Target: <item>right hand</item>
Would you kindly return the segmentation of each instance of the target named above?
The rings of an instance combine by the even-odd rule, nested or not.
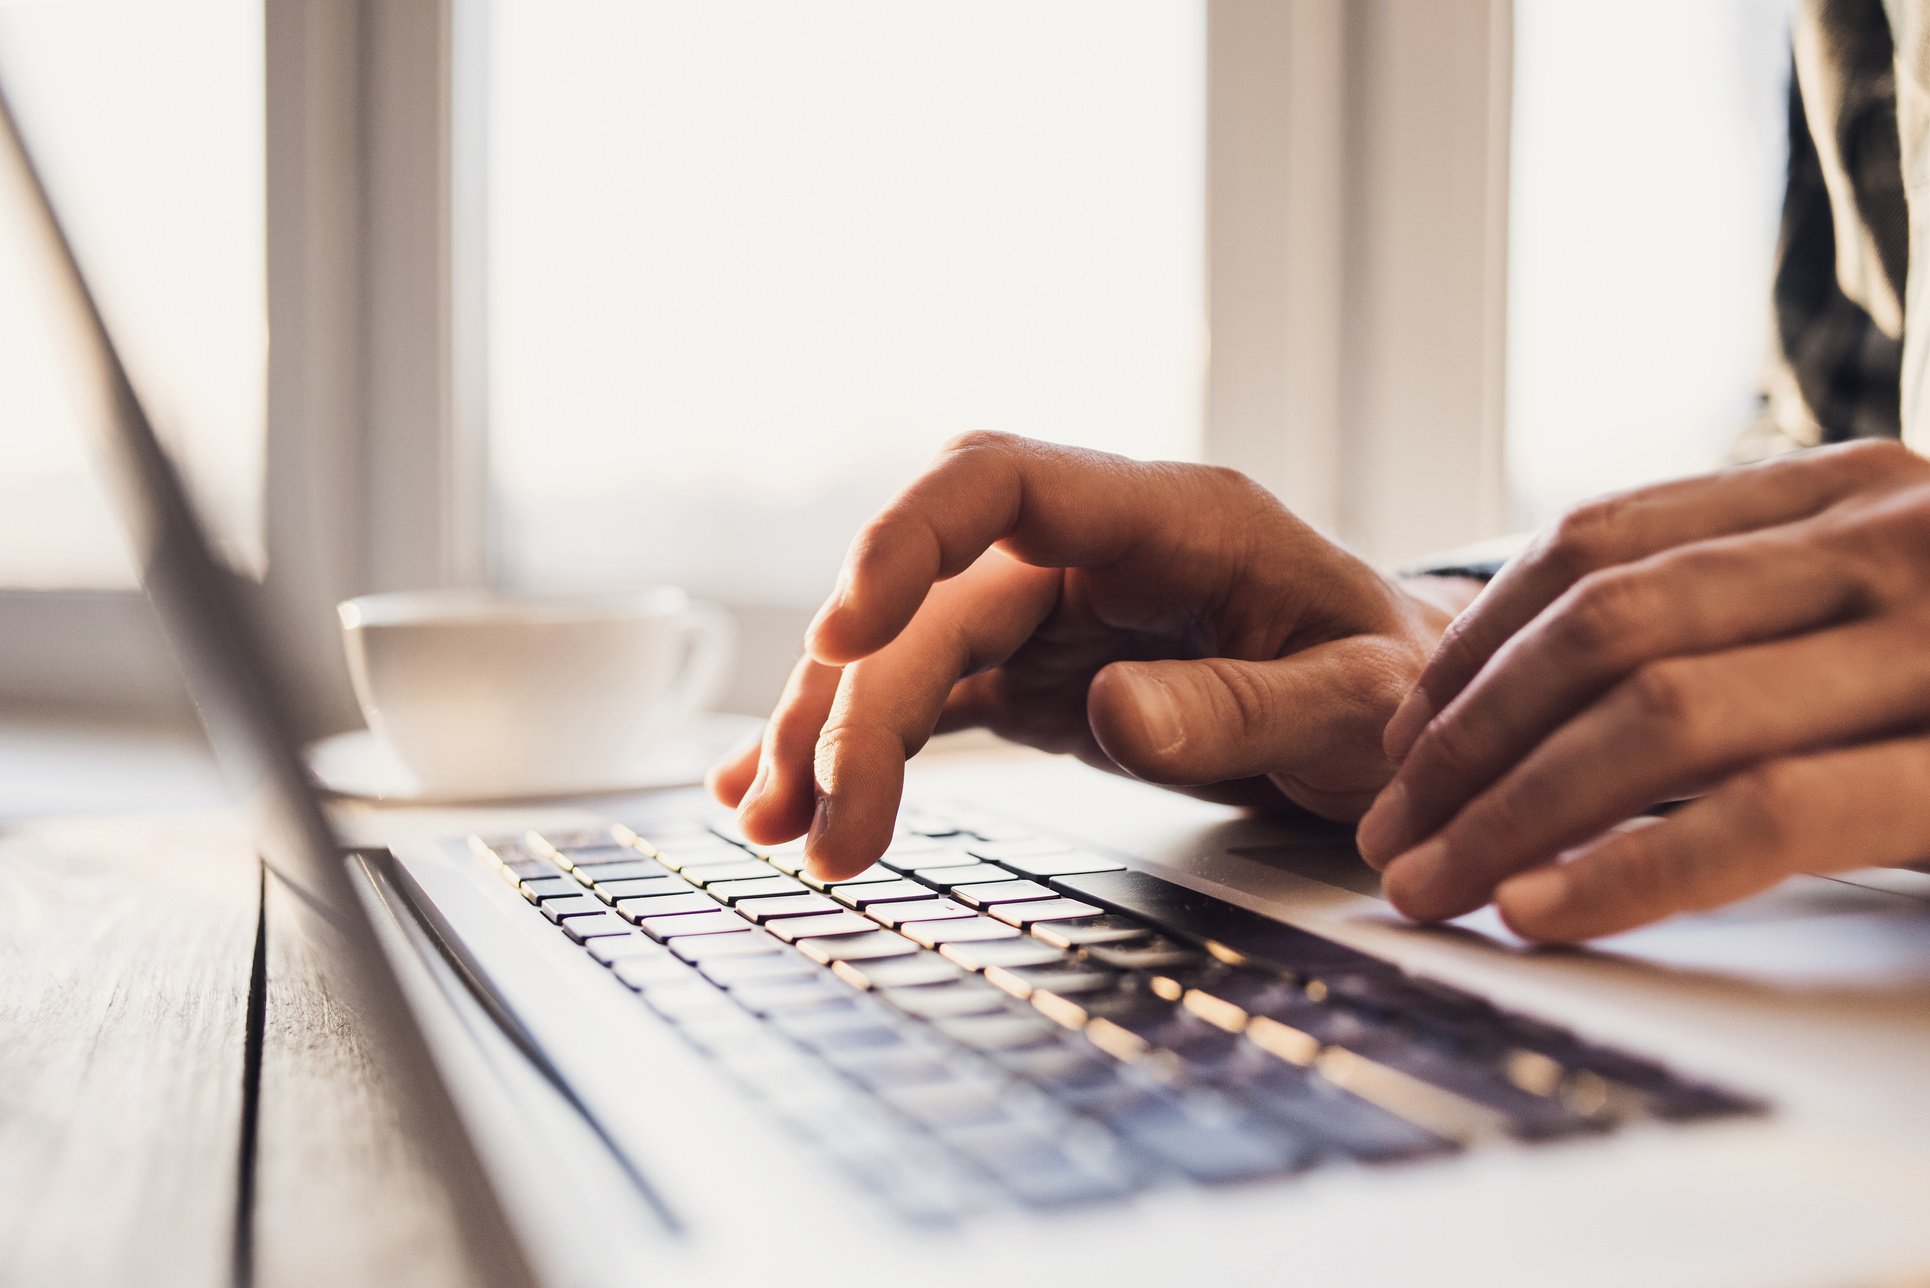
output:
[[[1251,479],[1225,468],[1139,461],[1003,435],[965,434],[860,532],[761,741],[714,767],[709,784],[754,842],[773,845],[803,835],[813,871],[832,878],[854,874],[880,857],[893,835],[906,761],[936,731],[973,726],[1137,778],[1243,803],[1290,802],[1335,820],[1357,820],[1393,771],[1381,743],[1387,720],[1420,672],[1451,615],[1448,609],[1410,592],[1315,532]]]

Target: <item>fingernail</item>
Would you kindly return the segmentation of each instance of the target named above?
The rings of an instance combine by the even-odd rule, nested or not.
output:
[[[1496,900],[1508,925],[1530,936],[1548,929],[1550,922],[1557,920],[1566,909],[1569,893],[1569,880],[1558,867],[1544,867],[1521,874],[1506,881],[1497,889]]]
[[[1404,759],[1435,714],[1433,704],[1423,690],[1416,686],[1403,700],[1387,724],[1383,738],[1383,750],[1388,757],[1397,762]]]
[[[1401,912],[1418,920],[1433,920],[1448,915],[1450,887],[1449,858],[1445,841],[1438,837],[1393,859],[1384,870],[1382,890]]]
[[[1363,859],[1372,867],[1381,868],[1408,841],[1412,821],[1405,787],[1397,779],[1386,787],[1360,821],[1357,831],[1356,845]]]
[[[759,764],[757,771],[749,787],[740,801],[737,812],[740,818],[752,810],[767,787],[770,774],[770,761],[764,758]]]
[[[822,877],[826,874],[817,852],[829,829],[831,820],[831,796],[821,795],[816,802],[812,820],[805,839],[806,868],[812,875]]]
[[[818,637],[827,622],[842,609],[848,592],[848,582],[842,574],[833,590],[817,611],[806,630],[805,637],[808,648],[815,652]]]
[[[1184,739],[1184,724],[1178,701],[1170,686],[1154,672],[1143,672],[1133,677],[1133,700],[1140,717],[1144,731],[1153,750],[1163,753],[1175,750]]]

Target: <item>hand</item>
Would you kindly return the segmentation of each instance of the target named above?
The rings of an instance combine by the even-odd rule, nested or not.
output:
[[[1393,769],[1380,747],[1383,727],[1451,616],[1449,610],[1407,592],[1313,531],[1251,480],[1229,470],[1124,458],[993,434],[969,434],[949,445],[932,468],[897,497],[856,537],[835,592],[809,628],[807,648],[758,745],[713,768],[709,784],[752,840],[771,845],[804,834],[812,868],[831,877],[853,874],[877,859],[893,835],[905,764],[934,731],[972,725],[1136,777],[1228,799],[1290,801],[1334,819],[1357,819]]]
[[[1401,767],[1358,829],[1361,852],[1384,871],[1383,888],[1399,910],[1420,920],[1451,918],[1494,900],[1506,923],[1530,940],[1569,941],[1618,932],[1680,911],[1707,909],[1767,888],[1790,874],[1911,863],[1930,851],[1930,464],[1893,443],[1873,443],[1810,451],[1755,467],[1636,491],[1577,509],[1503,573],[1455,624],[1387,730],[1386,749]],[[1661,819],[1639,817],[1657,803],[1700,796]]]

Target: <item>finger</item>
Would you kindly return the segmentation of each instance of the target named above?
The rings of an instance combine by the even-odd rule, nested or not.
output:
[[[1564,863],[1524,873],[1503,884],[1497,893],[1498,911],[1516,934],[1538,941],[1572,942],[1627,930],[1678,913],[1711,909],[1769,888],[1792,874],[1908,864],[1930,855],[1930,795],[1921,790],[1930,777],[1930,739],[1915,737],[1769,762],[1736,778],[1656,824],[1613,834]]]
[[[779,844],[802,835],[809,825],[816,797],[809,771],[811,750],[827,715],[839,679],[838,670],[806,658],[797,663],[765,729],[756,775],[739,804],[738,825],[748,839],[758,844]]]
[[[1213,489],[1234,487],[1231,473],[1152,463],[1005,435],[977,433],[955,440],[927,472],[898,495],[861,531],[851,547],[834,594],[816,617],[806,638],[812,655],[828,663],[850,662],[881,648],[910,622],[933,585],[964,570],[995,543],[1025,562],[1052,567],[1102,567],[1125,559],[1153,532],[1179,547],[1162,571],[1176,586],[1194,582],[1196,593],[1212,595],[1216,583],[1182,553],[1188,535],[1203,532],[1202,516],[1224,513],[1225,497],[1212,498]]]
[[[736,809],[747,793],[755,777],[761,759],[762,733],[757,737],[749,740],[718,759],[707,771],[705,785],[715,800],[729,808]]]
[[[1664,799],[1675,798],[1763,759],[1874,736],[1930,717],[1930,659],[1914,643],[1920,632],[1909,621],[1863,624],[1696,658],[1666,660],[1638,671],[1551,736],[1425,843],[1395,858],[1386,868],[1382,888],[1400,911],[1423,921],[1458,916],[1485,903],[1500,880],[1540,863]]]
[[[1585,577],[1499,649],[1473,681],[1431,721],[1359,828],[1358,849],[1376,867],[1421,840],[1586,704],[1644,663],[1762,641],[1842,619],[1867,603],[1863,588],[1823,558],[1805,524],[1683,546]]]
[[[1895,474],[1903,447],[1889,443],[1846,445],[1809,451],[1714,475],[1661,484],[1584,505],[1569,513],[1527,552],[1507,566],[1475,603],[1452,624],[1423,674],[1386,728],[1385,749],[1396,760],[1404,758],[1427,723],[1452,700],[1506,641],[1571,586],[1590,573],[1683,544],[1752,531],[1812,515],[1873,478]]]
[[[1376,736],[1418,658],[1402,659],[1403,645],[1377,637],[1358,637],[1317,646],[1283,659],[1255,662],[1226,659],[1113,663],[1099,673],[1088,692],[1088,716],[1099,745],[1122,768],[1140,778],[1167,785],[1199,785],[1267,775],[1290,779],[1337,816],[1354,817],[1389,773]]]
[[[1033,568],[993,552],[935,592],[903,633],[878,652],[845,668],[809,760],[819,799],[806,842],[806,857],[814,873],[833,879],[858,873],[884,853],[893,835],[906,762],[929,738],[954,687],[961,678],[1002,662],[1021,646],[1054,607],[1061,577],[1057,571]]]

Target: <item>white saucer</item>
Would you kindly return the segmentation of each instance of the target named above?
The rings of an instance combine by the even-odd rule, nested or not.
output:
[[[753,717],[722,713],[703,713],[663,742],[638,764],[613,770],[606,779],[543,792],[504,795],[431,792],[420,785],[383,742],[367,729],[342,733],[313,742],[304,750],[310,772],[323,790],[333,795],[400,804],[480,804],[509,800],[536,800],[625,793],[699,784],[712,761],[756,735],[763,722]]]

